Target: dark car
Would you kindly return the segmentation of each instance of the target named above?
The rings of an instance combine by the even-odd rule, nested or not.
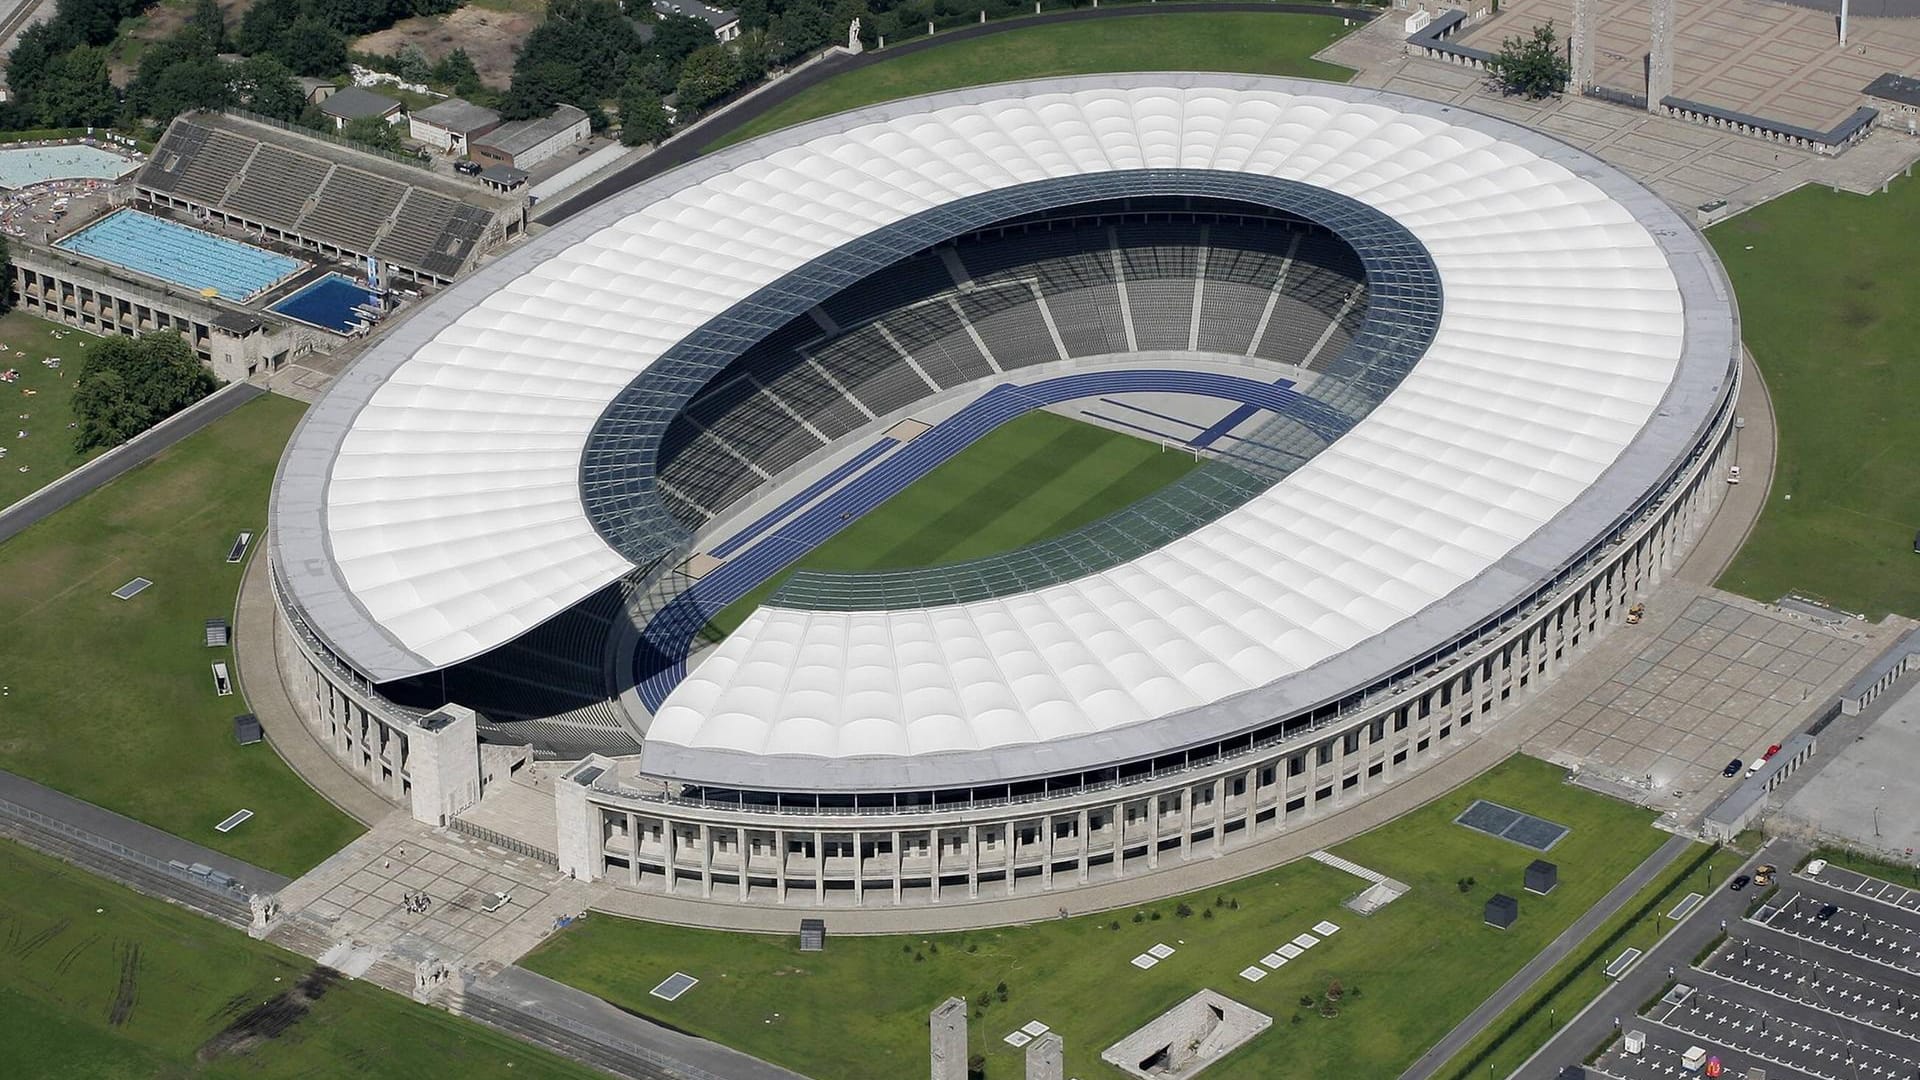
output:
[[[1723,770],[1723,777],[1735,777],[1740,771],[1743,764],[1741,760],[1736,758],[1730,761]]]
[[[1750,883],[1750,878],[1746,875],[1740,875],[1733,878],[1729,883],[1730,890],[1738,892],[1746,888]]]
[[[1822,906],[1816,914],[1815,918],[1819,921],[1828,921],[1837,911],[1837,906],[1833,904],[1829,903]]]
[[[483,167],[478,163],[470,161],[462,161],[454,163],[454,170],[468,176],[476,175],[483,171]]]

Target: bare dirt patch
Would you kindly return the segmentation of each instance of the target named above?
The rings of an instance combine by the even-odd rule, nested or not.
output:
[[[457,48],[465,48],[483,82],[499,90],[508,86],[516,53],[525,36],[543,19],[544,7],[521,10],[503,10],[469,5],[445,15],[408,18],[388,29],[356,39],[351,48],[365,53],[392,54],[408,43],[420,49],[430,61],[437,61]]]

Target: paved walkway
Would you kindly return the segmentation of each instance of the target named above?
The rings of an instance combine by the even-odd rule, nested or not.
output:
[[[0,544],[143,463],[267,391],[248,382],[229,385],[128,442],[71,471],[0,512]]]
[[[287,632],[279,619],[269,579],[267,538],[263,535],[255,540],[236,603],[234,636],[236,681],[251,710],[260,719],[265,737],[282,759],[318,793],[350,816],[368,826],[396,812],[398,808],[381,797],[349,771],[297,716],[277,659],[280,636]]]
[[[1693,841],[1684,836],[1674,836],[1612,889],[1602,900],[1564,931],[1488,999],[1402,1074],[1400,1080],[1427,1080],[1508,1009],[1523,997],[1536,983],[1632,900],[1634,896],[1687,851]]]

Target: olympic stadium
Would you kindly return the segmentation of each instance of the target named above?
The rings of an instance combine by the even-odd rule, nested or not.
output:
[[[1469,111],[1360,88],[1256,76],[1147,74],[1049,80],[958,90],[838,115],[729,148],[632,188],[534,238],[424,305],[359,360],[310,411],[282,460],[269,522],[282,668],[314,733],[377,791],[443,825],[528,761],[555,761],[553,858],[577,876],[726,902],[851,905],[979,900],[1110,881],[1266,839],[1364,799],[1479,735],[1588,650],[1685,551],[1718,500],[1739,374],[1738,318],[1721,268],[1697,232],[1657,197],[1608,165],[1543,135]],[[1162,488],[1056,536],[970,560],[873,572],[792,571],[795,565],[1003,427],[1041,411],[1153,439],[1201,462]]]

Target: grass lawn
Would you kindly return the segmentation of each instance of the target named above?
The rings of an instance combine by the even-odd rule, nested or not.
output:
[[[1876,618],[1889,611],[1920,616],[1920,558],[1911,551],[1920,516],[1920,369],[1912,358],[1913,343],[1920,338],[1920,277],[1911,272],[1912,237],[1920,233],[1920,184],[1898,179],[1889,193],[1862,198],[1811,185],[1745,213],[1707,231],[1737,290],[1745,339],[1765,377],[1778,420],[1780,453],[1771,497],[1756,530],[1718,585],[1769,602],[1790,591],[1814,594],[1839,607]]]
[[[1196,459],[1142,439],[1044,411],[1034,411],[1001,426],[805,556],[794,568],[848,572],[926,567],[977,558],[1014,549],[1065,533],[1128,506],[1196,468]],[[709,637],[719,637],[735,628],[786,579],[783,573],[719,613],[708,627]]]
[[[1506,1077],[1548,1041],[1549,1037],[1612,984],[1604,969],[1624,950],[1632,946],[1647,951],[1676,924],[1664,916],[1691,891],[1710,896],[1713,888],[1723,887],[1726,868],[1739,863],[1733,852],[1718,860],[1722,874],[1713,875],[1713,859],[1696,868],[1694,861],[1708,849],[1697,842],[1542,978],[1540,982],[1435,1074],[1438,1080],[1471,1080],[1485,1073]]]
[[[209,664],[232,661],[231,650],[203,647],[204,620],[231,616],[243,567],[224,562],[237,531],[262,531],[274,465],[304,407],[281,397],[253,401],[140,467],[0,546],[0,683],[7,689],[0,710],[0,766],[275,871],[297,876],[358,834],[359,827],[310,790],[264,743],[240,748],[231,739],[231,718],[247,709],[242,698],[215,696]],[[243,806],[258,816],[230,834],[214,833],[214,824]],[[128,602],[109,593],[137,574],[156,584]]]
[[[711,150],[807,120],[885,101],[943,90],[1029,78],[1109,72],[1150,71],[1216,71],[1299,76],[1345,82],[1353,71],[1310,58],[1348,31],[1337,17],[1283,14],[1170,12],[1014,29],[929,48],[834,77],[798,95],[706,148]]]
[[[101,339],[16,310],[0,317],[0,342],[7,350],[0,353],[0,370],[15,369],[20,377],[14,382],[0,384],[0,398],[6,402],[6,413],[0,417],[0,445],[6,452],[0,459],[0,506],[7,506],[51,482],[98,452],[74,453],[71,404],[74,385],[87,351]],[[60,368],[49,368],[42,361],[58,357]],[[26,439],[10,433],[28,432]]]
[[[1184,900],[1194,914],[1181,918],[1172,899],[1141,910],[1086,916],[1017,928],[917,937],[832,938],[824,954],[800,954],[795,939],[710,932],[597,916],[552,938],[522,963],[629,1008],[816,1076],[847,1080],[893,1080],[925,1070],[927,1011],[948,995],[964,995],[975,1011],[969,1033],[973,1050],[986,1055],[988,1080],[1021,1076],[1021,1055],[1000,1040],[1035,1017],[1063,1032],[1069,1075],[1114,1080],[1124,1075],[1099,1060],[1100,1050],[1199,988],[1211,987],[1274,1016],[1275,1026],[1246,1048],[1208,1069],[1209,1080],[1395,1076],[1665,840],[1650,813],[1565,784],[1562,770],[1518,755],[1440,800],[1336,849],[1339,854],[1413,885],[1410,894],[1366,920],[1338,906],[1361,887],[1357,879],[1306,859]],[[1519,882],[1533,850],[1452,824],[1452,818],[1478,796],[1538,814],[1573,828],[1548,856],[1561,866],[1561,886],[1547,898],[1520,893]],[[1340,931],[1256,985],[1236,973],[1325,918],[1342,926]],[[1482,905],[1495,890],[1524,896],[1520,921],[1506,933],[1482,925]],[[676,1003],[649,998],[647,990],[676,969],[703,981]],[[1334,1019],[1300,1004],[1301,996],[1321,994],[1335,978],[1347,991]],[[1128,959],[1158,941],[1176,947],[1175,955],[1150,970],[1135,970]]]
[[[363,983],[345,981],[332,985],[285,1032],[237,1046],[214,1040],[251,1010],[295,988],[315,967],[308,961],[174,906],[145,897],[13,844],[0,840],[0,934],[5,938],[6,962],[0,965],[0,1041],[19,1076],[105,1080],[121,1078],[362,1076],[399,1079],[426,1076],[587,1078],[601,1075],[484,1028]]]

